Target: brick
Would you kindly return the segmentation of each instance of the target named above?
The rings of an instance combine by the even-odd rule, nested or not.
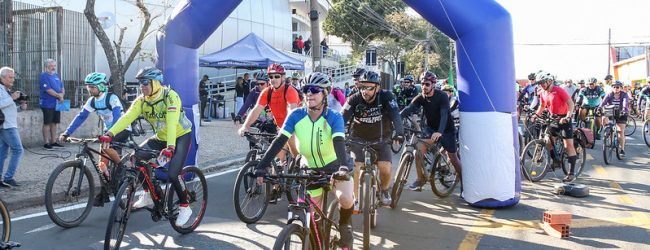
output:
[[[543,223],[542,227],[546,233],[550,236],[558,238],[566,238],[570,236],[570,229],[569,225],[561,224],[555,224]]]
[[[570,225],[572,220],[572,214],[567,212],[561,211],[545,211],[543,217],[543,221],[544,223],[555,224],[561,224]]]

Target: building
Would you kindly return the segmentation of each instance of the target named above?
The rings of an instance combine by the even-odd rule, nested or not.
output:
[[[640,84],[645,83],[647,76],[650,76],[650,45],[635,45],[633,46],[622,46],[612,47],[612,57],[614,74],[614,78],[625,83],[638,86]]]

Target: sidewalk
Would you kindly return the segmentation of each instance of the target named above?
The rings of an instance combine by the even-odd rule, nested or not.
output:
[[[50,174],[58,165],[67,160],[73,160],[79,149],[77,145],[66,144],[64,149],[52,151],[47,151],[39,147],[26,149],[14,177],[21,185],[20,187],[6,188],[0,188],[0,197],[4,200],[8,207],[12,211],[22,208],[38,206],[43,206],[44,200],[45,187]],[[246,139],[237,135],[235,126],[231,120],[213,120],[210,122],[203,122],[203,126],[199,128],[200,137],[199,156],[199,167],[205,172],[213,172],[228,166],[242,163],[249,148]],[[146,138],[144,137],[136,137],[137,142]],[[99,187],[98,179],[95,179],[95,185]]]

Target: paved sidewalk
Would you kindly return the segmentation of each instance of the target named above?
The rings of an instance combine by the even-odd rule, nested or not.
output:
[[[0,188],[0,196],[12,211],[17,209],[44,205],[44,189],[50,174],[58,165],[67,160],[72,160],[79,149],[77,145],[67,144],[64,149],[53,151],[47,151],[41,148],[27,148],[16,173],[15,178],[21,185],[20,187],[6,188]],[[226,167],[243,162],[245,155],[248,151],[248,143],[245,138],[239,137],[236,133],[237,129],[231,120],[213,120],[210,122],[204,122],[200,128],[199,167],[205,172],[213,172]],[[139,137],[135,140],[141,141],[146,137]],[[94,184],[99,185],[96,178]]]

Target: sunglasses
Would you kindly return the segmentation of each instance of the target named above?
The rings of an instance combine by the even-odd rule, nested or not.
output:
[[[147,85],[151,84],[152,80],[150,79],[141,79],[137,82],[141,85],[147,86]]]
[[[279,79],[283,76],[282,75],[276,74],[274,75],[269,75],[269,78],[272,79]]]
[[[302,88],[302,92],[305,94],[311,93],[312,94],[317,94],[322,92],[323,90],[323,88],[318,86],[312,85],[307,85]]]
[[[362,91],[374,91],[376,88],[376,86],[362,86],[358,88]]]
[[[423,82],[422,85],[428,87],[432,86],[434,84],[430,82]]]
[[[619,86],[613,86],[614,89],[618,89],[622,87]]]
[[[257,84],[258,86],[262,86],[267,84],[267,82],[258,82]]]

